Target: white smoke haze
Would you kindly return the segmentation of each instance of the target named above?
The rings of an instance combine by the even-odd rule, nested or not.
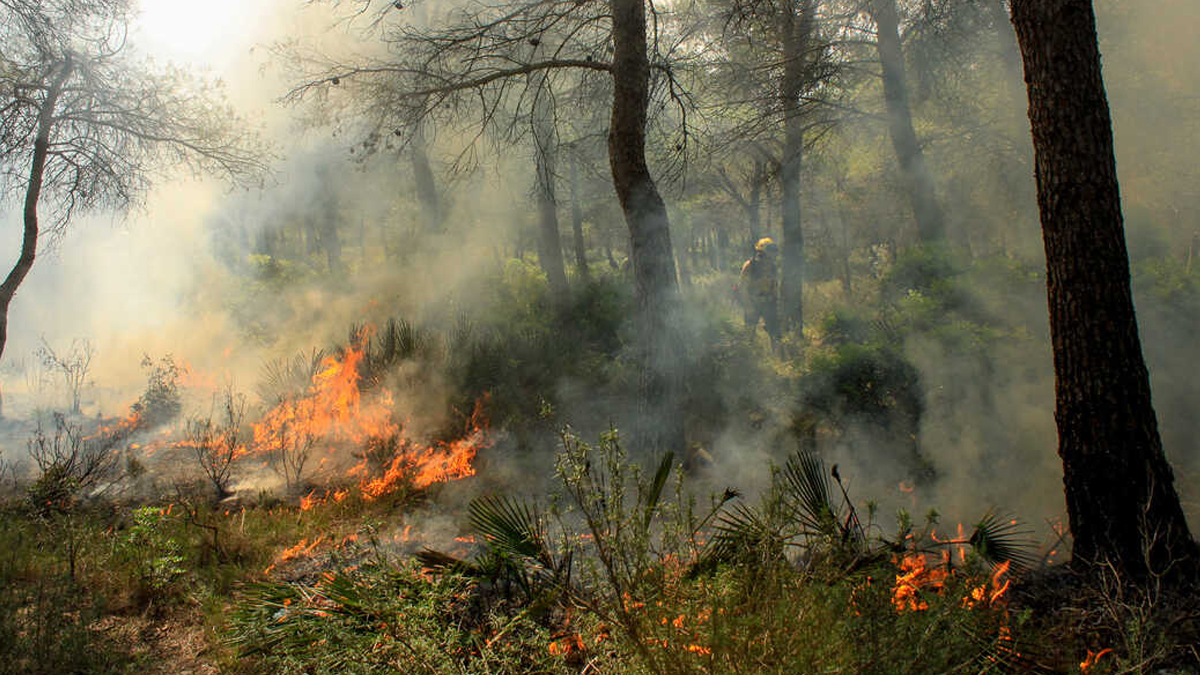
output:
[[[230,100],[280,148],[274,183],[259,192],[234,191],[202,178],[164,182],[138,211],[119,219],[101,215],[77,218],[52,250],[42,254],[12,305],[2,378],[6,416],[25,419],[49,395],[31,390],[24,375],[43,336],[58,349],[85,337],[97,348],[82,412],[88,416],[122,416],[146,385],[141,358],[171,355],[215,383],[229,382],[252,397],[266,361],[345,342],[351,324],[380,325],[393,316],[445,335],[464,314],[486,322],[495,309],[481,304],[520,242],[530,251],[536,212],[529,195],[534,170],[529,150],[495,149],[480,143],[478,169],[438,180],[447,200],[444,236],[422,235],[408,155],[383,151],[366,158],[348,151],[352,137],[298,122],[310,113],[277,104],[288,84],[268,48],[279,39],[314,40],[326,49],[362,53],[376,47],[344,24],[329,28],[334,9],[291,0],[208,6],[230,31],[205,48],[135,34],[135,44],[161,60],[200,65],[224,81]],[[937,479],[909,495],[898,486],[913,479],[905,461],[856,428],[822,448],[827,465],[837,464],[852,498],[879,501],[883,521],[897,508],[939,508],[949,522],[971,522],[993,505],[1009,510],[1046,534],[1045,519],[1065,516],[1053,413],[1053,380],[1043,288],[1035,281],[1031,290],[972,286],[981,303],[1008,324],[1027,327],[1030,335],[1004,342],[990,372],[977,372],[977,363],[949,355],[936,341],[911,340],[903,351],[920,372],[925,398],[916,444],[937,470]],[[1188,0],[1169,0],[1142,12],[1106,0],[1097,5],[1131,250],[1141,241],[1183,257],[1200,231],[1200,102],[1200,46],[1191,30],[1200,20],[1200,8]],[[1170,307],[1138,295],[1139,315],[1164,440],[1194,525],[1197,521],[1196,407],[1200,386],[1192,375],[1197,351],[1194,334]],[[950,221],[978,231],[1004,227],[1010,246],[1041,266],[1031,165],[982,170],[959,147],[930,151],[935,174],[975,173],[977,184],[953,184],[945,196]],[[230,259],[227,242],[257,242],[280,225],[305,218],[334,218],[342,225],[344,274],[321,277],[312,270],[292,270],[301,280],[282,290],[247,291],[254,278],[244,257]],[[697,490],[739,487],[752,501],[795,446],[776,420],[758,429],[744,421],[707,433]],[[533,495],[552,486],[554,435],[545,433],[546,453],[503,453],[512,444],[502,436],[481,461],[478,484],[444,489],[443,498],[458,506],[487,485]],[[397,414],[419,438],[437,434],[449,407],[449,384],[416,362],[391,376]],[[554,420],[569,421],[590,441],[613,420],[627,419],[633,402],[600,398],[579,382],[562,381],[553,392],[563,407]],[[732,410],[741,410],[743,399],[783,419],[796,392],[764,391],[751,372],[713,386]],[[461,523],[453,517],[429,510],[406,523],[441,540],[451,541]],[[442,128],[434,137],[435,170],[448,168],[468,138]],[[1028,143],[1022,90],[1020,98],[995,111],[1013,138]],[[14,260],[21,214],[11,209],[0,218],[0,239]],[[248,489],[279,487],[279,476],[258,468],[238,479]],[[26,427],[0,437],[4,456],[20,459]],[[838,195],[816,187],[803,199],[833,214]],[[874,208],[896,212],[898,202],[881,188]],[[184,414],[199,414],[209,402],[202,392]],[[564,244],[570,237],[568,209],[560,208]],[[883,128],[862,123],[863,131],[887,142]],[[259,328],[248,331],[246,316],[261,317]],[[710,290],[727,294],[723,279]],[[602,224],[620,232],[621,222]]]

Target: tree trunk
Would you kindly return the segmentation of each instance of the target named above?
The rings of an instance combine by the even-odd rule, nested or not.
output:
[[[1012,19],[1022,51],[1034,148],[1038,197],[1047,263],[1048,300],[1056,386],[1056,420],[1073,545],[1073,564],[1084,567],[1107,560],[1135,579],[1165,570],[1173,563],[1194,570],[1197,552],[1173,485],[1173,475],[1162,448],[1134,312],[1113,147],[1110,116],[1102,76],[1091,0],[1012,0]]]
[[[896,0],[872,0],[869,10],[877,26],[877,45],[881,68],[890,135],[910,200],[918,230],[920,242],[929,243],[941,241],[945,235],[944,217],[935,196],[932,177],[914,131],[905,74],[905,63],[900,40]]]
[[[66,81],[74,68],[69,56],[61,67],[60,71],[51,82],[39,110],[38,125],[25,197],[23,214],[24,222],[22,245],[19,257],[0,287],[0,357],[2,357],[7,339],[7,324],[9,307],[17,289],[27,276],[35,260],[39,228],[37,208],[40,197],[52,130],[55,121],[54,114],[57,103]]]
[[[645,156],[645,134],[649,96],[649,71],[644,0],[611,0],[613,28],[613,106],[608,139],[610,166],[616,191],[630,234],[630,253],[638,310],[638,357],[641,364],[639,395],[644,423],[651,424],[654,417],[661,417],[657,424],[641,429],[639,443],[682,450],[682,420],[679,414],[681,387],[678,378],[686,359],[685,341],[677,339],[675,308],[678,298],[678,286],[666,207],[649,172]]]
[[[569,156],[569,176],[572,220],[573,246],[576,265],[581,278],[588,279],[590,275],[586,254],[586,246],[583,231],[583,220],[581,204],[579,194],[577,158],[574,147]]]
[[[328,269],[332,276],[339,277],[345,272],[342,263],[342,245],[337,230],[337,214],[331,199],[322,216],[319,233],[320,243],[326,254]]]
[[[747,254],[753,255],[755,243],[763,236],[761,209],[763,188],[770,173],[765,162],[755,161],[754,181],[751,187],[748,200],[744,207],[747,213],[749,232],[749,239],[747,243]]]
[[[38,124],[24,204],[22,246],[18,259],[0,286],[0,358],[2,358],[7,340],[8,311],[17,289],[27,276],[35,260],[39,228],[37,208],[41,192],[51,133],[54,123],[54,112],[62,90],[74,67],[69,55],[60,71],[51,82],[39,110]],[[3,398],[0,392],[0,417],[3,417]]]
[[[539,218],[539,225],[537,242],[539,263],[546,275],[554,302],[560,307],[565,307],[569,300],[569,289],[567,281],[557,214],[557,203],[555,185],[555,164],[557,152],[557,144],[550,93],[546,87],[544,70],[533,75],[532,91],[535,97],[533,112],[533,132],[535,148],[535,189]]]
[[[800,197],[800,177],[803,155],[803,126],[801,117],[800,100],[807,69],[806,49],[813,26],[815,6],[814,0],[802,0],[798,18],[796,2],[784,2],[780,24],[781,38],[784,54],[784,72],[780,95],[784,119],[784,152],[780,166],[782,229],[781,253],[782,261],[782,278],[780,298],[780,314],[784,325],[798,332],[802,331],[803,321],[802,293],[804,250]]]
[[[411,158],[418,198],[425,216],[426,231],[433,233],[439,233],[443,231],[443,218],[441,201],[428,155],[428,146],[423,123],[419,122],[416,126],[411,143]]]
[[[730,244],[728,232],[723,225],[718,225],[716,232],[715,250],[716,252],[715,267],[720,270],[726,269],[727,263],[727,254]]]

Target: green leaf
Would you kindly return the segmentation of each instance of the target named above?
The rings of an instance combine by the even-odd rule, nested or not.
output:
[[[674,451],[667,451],[657,468],[645,506],[642,525],[643,529],[648,529],[655,510],[672,467],[674,455]]]
[[[487,542],[490,547],[505,554],[534,559],[549,566],[551,562],[551,556],[545,542],[545,537],[540,521],[535,510],[527,504],[507,497],[485,496],[472,501],[469,508],[471,525]]]

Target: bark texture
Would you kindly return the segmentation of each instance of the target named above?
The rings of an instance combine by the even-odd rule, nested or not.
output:
[[[890,136],[899,164],[917,225],[919,239],[924,243],[934,243],[942,240],[945,235],[944,216],[935,196],[932,177],[914,130],[905,72],[905,64],[899,31],[899,19],[895,0],[873,0],[868,7],[877,27],[877,47],[880,60]]]
[[[1103,85],[1092,0],[1012,0],[1011,15],[1022,52],[1034,148],[1038,197],[1047,263],[1048,302],[1056,381],[1056,419],[1075,563],[1083,568],[1106,559],[1136,578],[1163,571],[1171,564],[1188,561],[1175,569],[1194,568],[1197,552],[1173,485],[1173,475],[1162,448],[1134,312],[1113,146],[1110,115]]]

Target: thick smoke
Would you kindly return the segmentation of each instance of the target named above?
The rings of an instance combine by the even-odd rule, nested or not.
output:
[[[380,324],[393,315],[447,333],[463,315],[482,323],[495,318],[485,287],[505,273],[506,260],[521,248],[533,250],[532,158],[528,153],[481,147],[478,168],[443,180],[447,233],[431,237],[418,230],[421,217],[407,158],[395,152],[352,153],[330,127],[301,129],[274,101],[285,89],[259,44],[310,33],[328,46],[361,47],[350,32],[317,33],[329,15],[272,2],[261,35],[239,39],[216,65],[235,103],[251,112],[281,149],[275,184],[260,192],[236,192],[199,180],[162,185],[129,219],[80,218],[38,263],[12,306],[3,377],[6,415],[20,418],[54,397],[24,385],[42,335],[57,348],[76,337],[91,339],[97,351],[83,412],[90,416],[123,414],[145,385],[141,357],[169,354],[214,378],[251,392],[266,361],[345,341],[350,324]],[[1035,526],[1064,513],[1053,416],[1053,382],[1042,285],[1036,277],[1017,287],[997,287],[992,278],[972,278],[963,283],[1000,323],[1026,330],[983,360],[960,359],[935,341],[911,340],[902,351],[919,372],[925,399],[916,442],[937,476],[911,496],[898,486],[913,479],[907,466],[866,431],[851,429],[823,449],[856,497],[914,510],[935,506],[953,519],[970,521],[992,505],[1006,507]],[[1097,3],[1119,164],[1142,334],[1164,439],[1194,521],[1199,462],[1190,440],[1196,436],[1196,307],[1172,305],[1172,296],[1156,293],[1149,259],[1164,256],[1190,264],[1199,251],[1200,176],[1193,158],[1200,152],[1200,112],[1194,92],[1200,80],[1200,48],[1188,28],[1200,21],[1200,9],[1185,0],[1170,0],[1150,12],[1113,1]],[[941,188],[954,241],[985,257],[977,242],[1000,237],[1040,269],[1041,259],[1030,150],[1010,152],[1013,161],[992,161],[997,146],[1029,143],[1019,71],[999,69],[987,100],[995,103],[998,135],[947,140],[929,149],[933,173],[944,178]],[[698,433],[699,472],[707,488],[739,487],[752,496],[767,484],[771,465],[781,463],[795,443],[782,429],[797,392],[763,387],[758,355],[729,348],[724,379],[707,383],[723,417],[737,422]],[[247,291],[265,273],[237,252],[247,246],[261,257],[275,247],[312,245],[275,238],[279,227],[309,220],[315,233],[331,222],[339,222],[341,274],[305,269],[271,270],[295,279],[293,284]],[[803,196],[815,230],[876,226],[900,231],[907,218],[883,184],[872,208],[839,209],[840,191],[816,178]],[[560,403],[551,420],[572,423],[587,437],[630,415],[633,401],[599,398],[581,382],[562,381],[551,391]],[[420,432],[434,434],[448,403],[443,384],[425,377],[420,392],[405,388],[401,372],[396,403]],[[505,457],[492,455],[489,483],[518,485],[550,480],[548,454]],[[685,291],[710,306],[728,304],[727,277]],[[727,336],[697,335],[690,357],[703,364],[713,348],[738,338],[734,329]],[[886,142],[885,130],[870,121],[850,124],[839,133]],[[0,238],[17,242],[18,214],[7,213]],[[0,445],[9,457],[23,449],[23,438],[10,434]],[[448,128],[435,140],[445,148],[465,145]],[[619,211],[610,209],[603,230],[620,232]],[[813,289],[812,317],[831,303]],[[554,433],[543,430],[542,448],[553,449]],[[706,410],[688,420],[703,426]],[[760,410],[766,421],[740,414]]]

